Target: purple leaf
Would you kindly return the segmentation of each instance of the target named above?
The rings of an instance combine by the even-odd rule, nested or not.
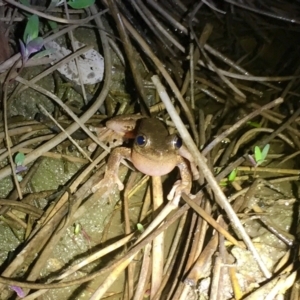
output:
[[[36,38],[28,43],[26,46],[27,51],[29,54],[28,56],[33,53],[37,52],[43,47],[44,43],[44,42],[43,38],[39,37]]]
[[[23,171],[26,171],[27,169],[27,167],[25,166],[20,165],[16,167],[16,172],[17,174]]]
[[[24,44],[20,39],[19,41],[20,45],[20,49],[21,55],[24,61],[27,61],[28,57],[29,57],[28,52],[25,45]]]
[[[257,166],[257,164],[255,160],[252,155],[248,155],[248,158],[251,164],[255,167]]]
[[[11,289],[17,293],[18,297],[23,298],[25,297],[25,294],[23,290],[21,290],[23,289],[17,286],[10,286]]]

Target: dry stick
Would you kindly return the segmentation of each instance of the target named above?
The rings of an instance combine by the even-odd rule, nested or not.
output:
[[[134,235],[134,233],[122,238],[116,242],[98,251],[97,251],[88,257],[78,263],[74,265],[69,268],[56,278],[54,279],[58,280],[61,280],[69,276],[77,271],[81,269],[85,266],[106,255],[122,247],[131,240],[131,239]],[[23,298],[23,300],[32,300],[37,299],[37,297],[43,294],[49,290],[46,289],[41,289]]]
[[[185,27],[180,23],[163,8],[158,2],[151,0],[147,0],[146,2],[152,6],[155,9],[164,17],[164,21],[166,20],[174,26],[176,30],[182,31],[186,36],[188,33],[188,29]]]
[[[109,90],[111,79],[111,57],[106,36],[104,32],[100,30],[100,34],[103,45],[104,54],[105,60],[104,59],[105,65],[105,75],[104,84],[101,92],[99,96],[96,100],[94,104],[86,111],[80,119],[83,123],[87,121],[98,109],[101,106],[107,95]],[[63,141],[66,137],[65,133],[61,133],[51,140],[52,141],[47,142],[42,146],[33,151],[27,155],[25,163],[28,163],[34,160],[38,157],[43,153],[51,149],[55,145]],[[71,124],[66,130],[70,135],[79,128],[79,125],[76,123]],[[2,274],[2,276],[10,276],[14,271],[17,266],[11,267],[9,266]],[[6,167],[2,173],[2,178],[10,174],[10,168]],[[90,8],[93,9],[93,13],[97,12],[96,8],[93,6]],[[102,23],[100,23],[98,27],[103,28]],[[53,232],[49,228],[47,232]],[[30,250],[34,253],[33,249]],[[16,264],[19,265],[19,262]]]
[[[175,37],[173,37],[169,30],[165,29],[158,19],[156,18],[143,2],[143,1],[139,0],[135,0],[135,1],[131,1],[136,9],[141,9],[143,13],[143,15],[148,19],[146,20],[144,19],[146,23],[150,23],[150,27],[154,33],[154,34],[159,35],[160,40],[161,38],[169,40],[174,46],[182,52],[185,53],[185,49],[178,41]],[[167,43],[166,41],[162,41],[165,43],[163,43],[166,48]],[[135,2],[136,1],[137,6],[136,4],[135,6]],[[146,21],[149,20],[148,22]]]
[[[77,56],[74,60],[75,60],[75,65],[77,70],[79,82],[80,84],[82,95],[85,104],[86,106],[88,102],[87,100],[86,91],[83,82],[83,76],[79,65],[78,58]],[[75,46],[75,42],[74,38],[73,31],[69,31],[68,34],[70,39],[73,52],[77,50]],[[64,5],[66,14],[67,20],[71,20],[70,19],[67,1],[64,1]]]
[[[228,273],[224,266],[227,262],[227,258],[229,254],[227,253],[225,245],[225,240],[223,235],[219,235],[219,250],[218,248],[219,255],[221,259],[222,267],[220,271],[221,273],[219,278],[218,291],[217,299],[222,299],[223,297],[224,289],[225,285],[223,281],[224,281],[224,275]],[[222,215],[221,214],[219,221],[220,225],[228,227],[227,226],[224,220]]]
[[[267,144],[281,132],[285,129],[289,128],[290,127],[289,124],[296,119],[299,114],[299,108],[291,117],[290,119],[289,119],[278,128],[270,135],[265,138],[256,144],[261,148],[263,147]],[[244,156],[239,158],[234,162],[227,167],[221,172],[218,174],[218,178],[223,178],[229,174],[233,169],[237,167],[242,163],[244,162],[246,158],[245,154]]]
[[[202,218],[198,218],[197,223],[197,228],[194,232],[194,241],[195,241],[192,246],[190,253],[191,253],[193,258],[192,262],[199,256],[202,251],[204,245],[206,234],[208,227],[208,223]],[[208,199],[204,199],[204,201],[198,207],[202,207],[207,215],[211,215],[211,205],[209,200]],[[192,264],[191,262],[190,265]]]
[[[84,18],[86,19],[74,20],[70,20],[63,18],[55,17],[44,13],[34,9],[28,6],[26,6],[22,4],[12,0],[3,0],[6,2],[10,4],[23,10],[33,14],[39,16],[48,20],[51,20],[59,23],[70,24],[81,24],[86,23],[88,22],[90,17]]]
[[[28,280],[35,280],[39,274],[41,268],[51,253],[53,248],[57,243],[62,234],[66,231],[62,229],[53,236],[47,246],[40,255],[38,260],[36,261],[34,266],[28,276]],[[57,213],[55,213],[49,221],[51,223],[53,218],[55,218],[57,214],[61,211],[61,217],[65,216],[66,210],[66,204],[63,202],[62,206]],[[101,35],[104,51],[105,54],[109,50],[107,46],[107,40],[105,35]],[[72,204],[71,210],[72,208],[72,210],[70,214],[72,215],[72,211],[76,210],[76,208],[80,203],[81,199],[79,198],[77,202]],[[70,187],[71,194],[73,190],[77,187],[79,183],[77,179],[77,183],[76,180]],[[69,225],[71,220],[70,221],[70,217],[64,225],[64,229]],[[110,57],[109,54],[106,58],[106,63],[110,63],[108,61]],[[83,192],[84,197],[88,196],[87,195],[87,190],[84,194]],[[110,73],[107,73],[106,76],[110,76]],[[77,215],[79,215],[79,210],[77,210]],[[100,27],[102,27],[102,24],[100,24]],[[83,172],[85,173],[89,172],[87,171],[89,170],[85,170],[88,172]],[[45,226],[46,228],[47,226],[47,222]],[[93,168],[92,164],[90,167]],[[102,156],[100,156],[97,160],[101,157]],[[110,72],[110,70],[107,71]]]
[[[51,254],[54,248],[57,244],[61,238],[67,228],[79,218],[85,211],[81,209],[77,209],[81,203],[82,200],[87,197],[90,192],[89,191],[90,182],[94,181],[93,177],[98,177],[97,172],[88,182],[79,189],[75,195],[73,195],[71,208],[70,210],[70,205],[64,202],[55,212],[52,211],[45,221],[44,219],[44,226],[36,234],[32,235],[30,242],[23,250],[23,251],[30,247],[34,247],[33,239],[37,244],[41,238],[46,239],[47,245],[39,254],[38,259],[32,264],[30,272],[27,276],[27,280],[30,281],[36,280],[40,273],[41,268],[43,268],[45,263]],[[84,170],[80,177],[86,177],[86,176],[96,163],[97,163],[104,157],[99,156],[94,163],[89,166],[86,170]],[[70,194],[77,188],[81,181],[82,180],[76,179],[70,186]],[[90,203],[94,203],[97,198],[97,195],[93,195],[85,204]],[[51,232],[44,231],[44,228],[48,228],[50,225],[53,228],[59,229],[55,231],[51,230]],[[59,201],[63,200],[63,197],[68,197],[67,193],[64,193]],[[63,217],[68,213],[66,221],[63,221]],[[39,248],[39,245],[35,247]]]
[[[61,160],[63,159],[69,162],[83,164],[87,164],[88,162],[89,161],[83,158],[73,156],[62,154],[50,152],[46,152],[42,154],[41,157],[47,157],[59,160]],[[33,151],[33,149],[27,148],[20,148],[21,152],[25,153],[23,154],[29,153]],[[45,140],[49,140],[51,138],[49,138]],[[53,137],[56,135],[52,135]]]
[[[171,118],[175,124],[183,140],[196,161],[198,166],[201,170],[211,188],[214,192],[216,199],[218,203],[226,212],[233,226],[242,237],[249,250],[258,264],[261,270],[266,278],[270,278],[271,274],[264,264],[259,255],[250,238],[246,232],[239,219],[233,210],[227,199],[210,170],[206,164],[205,159],[199,151],[179,116],[178,115],[171,101],[164,88],[160,82],[158,76],[153,76],[152,80],[158,91],[162,101],[163,101],[169,114]]]
[[[42,142],[50,139],[54,137],[56,135],[54,134],[48,134],[50,135],[46,135],[33,138],[29,140],[24,141],[18,144],[11,148],[11,152],[14,153],[15,153],[20,150],[20,149],[33,144]],[[3,161],[8,155],[8,151],[4,151],[0,156],[0,161]]]
[[[202,278],[202,274],[204,275],[210,267],[212,261],[211,258],[212,256],[215,252],[218,246],[219,240],[219,234],[216,230],[214,234],[197,259],[187,275],[186,279],[183,281],[188,285],[186,286],[191,286],[195,287],[199,279]]]
[[[242,75],[223,70],[223,69],[218,68],[218,72],[223,76],[226,76],[234,79],[238,79],[248,81],[256,81],[260,82],[269,81],[273,82],[274,81],[278,82],[279,81],[286,81],[299,78],[300,76],[295,75],[287,76],[275,76],[277,77],[271,76],[258,76]],[[199,60],[198,63],[199,64],[204,67],[208,68],[210,70],[215,71],[215,69],[211,66],[206,64],[201,60]]]
[[[186,116],[191,127],[192,132],[196,142],[198,145],[198,136],[195,124],[194,118],[186,103],[181,94],[178,88],[167,71],[166,70],[163,65],[158,58],[147,44],[141,37],[128,21],[124,18],[123,17],[123,21],[127,29],[133,37],[136,40],[143,50],[149,57],[153,62],[168,83],[173,92],[180,103]]]
[[[80,26],[80,24],[76,25],[72,25],[67,27],[52,35],[47,37],[44,39],[44,43],[48,43],[50,41],[55,39]],[[0,65],[0,73],[4,72],[5,71],[11,67],[14,63],[20,59],[21,55],[20,53],[17,53],[9,59],[4,62]],[[97,14],[87,18],[86,21],[87,22],[91,21],[96,18],[105,13],[109,10],[107,9],[100,12],[97,13]],[[31,60],[29,60],[28,63],[29,64]],[[18,67],[19,67],[18,63],[17,66]],[[25,68],[27,65],[26,63]],[[81,23],[84,24],[84,23],[85,22]],[[21,67],[21,62],[20,65]]]
[[[262,117],[263,117],[268,120],[269,120],[273,123],[277,124],[278,125],[282,124],[283,120],[287,117],[284,116],[280,117],[280,118],[272,116],[271,113],[271,111],[265,111],[267,112],[262,112]],[[287,128],[291,135],[293,135],[298,138],[300,138],[300,132],[295,128],[291,126],[288,126]],[[256,109],[261,107],[260,106],[256,104],[252,103],[250,105]]]
[[[195,67],[194,60],[194,44],[192,43],[190,43],[190,57],[189,61],[190,81],[190,90],[191,96],[190,94],[191,100],[191,106],[194,111],[195,108],[195,94],[194,85],[195,77],[194,65]]]
[[[184,288],[184,285],[182,279],[182,274],[186,274],[186,270],[189,270],[193,262],[191,251],[190,247],[194,240],[194,231],[190,229],[195,229],[195,226],[197,219],[201,219],[194,213],[193,216],[189,224],[189,228],[186,228],[186,234],[182,236],[184,241],[184,245],[183,249],[179,249],[180,253],[180,257],[185,259],[180,259],[179,263],[176,263],[176,271],[180,276],[173,277],[172,283],[170,284],[168,294],[166,300],[174,299],[178,299]],[[197,203],[199,205],[203,202],[199,199],[203,199],[203,195],[199,195]],[[185,212],[185,216],[189,216],[189,211]],[[178,255],[177,258],[178,260]]]
[[[187,70],[186,74],[181,87],[181,94],[184,95],[185,95],[186,91],[187,91],[190,79],[190,70]],[[191,65],[195,66],[197,63],[200,57],[200,51],[197,46],[190,58],[190,67]],[[201,39],[201,35],[200,37],[199,41]],[[191,70],[191,67],[190,68]]]
[[[143,259],[142,264],[140,269],[140,273],[138,281],[133,299],[134,300],[140,300],[144,299],[145,293],[145,291],[147,287],[147,282],[149,270],[149,268],[151,260],[151,255],[150,257],[151,251],[151,244],[149,244],[145,246],[143,253]]]
[[[296,120],[296,119],[300,114],[300,108],[298,108],[289,119],[280,126],[269,136],[268,137],[268,141],[270,141],[276,137],[279,133],[286,129],[290,124]],[[263,140],[259,145],[261,147],[268,143]]]
[[[8,133],[10,137],[15,135],[19,135],[21,134],[30,132],[40,130],[47,129],[47,126],[43,124],[35,124],[37,125],[32,125],[19,127],[10,129],[9,128]],[[5,137],[5,133],[4,132],[0,132],[0,139],[1,139]]]
[[[263,110],[268,110],[282,103],[285,100],[282,98],[276,98],[278,99],[272,101],[256,110],[240,120],[232,126],[225,131],[219,135],[209,144],[208,144],[202,152],[202,155],[205,156],[219,143],[225,138],[239,128],[248,121],[260,114]]]
[[[270,18],[274,19],[279,19],[281,23],[283,21],[284,21],[295,24],[300,24],[300,20],[294,17],[290,18],[286,16],[276,14],[265,10],[261,10],[260,8],[256,8],[255,6],[250,6],[246,4],[237,2],[232,0],[225,0],[225,2],[232,4],[235,6],[240,7],[244,9],[248,10],[255,13],[270,17]]]
[[[0,283],[6,285],[14,285],[27,288],[34,289],[53,289],[66,287],[70,286],[84,283],[89,281],[105,273],[110,271],[117,266],[129,259],[149,243],[159,234],[164,231],[181,217],[190,207],[186,204],[175,212],[168,220],[153,232],[146,237],[129,251],[128,253],[121,258],[111,263],[107,266],[100,270],[85,277],[65,282],[55,283],[43,283],[43,284],[13,280],[6,277],[0,276]],[[45,233],[51,231],[53,224],[45,224],[50,226],[45,229]],[[26,253],[35,253],[34,248]]]
[[[232,156],[235,156],[239,149],[242,144],[246,144],[255,134],[264,132],[273,134],[275,130],[270,128],[253,128],[244,133],[236,142],[236,143],[233,149],[232,150]],[[277,137],[281,139],[288,145],[292,148],[295,148],[293,141],[292,141],[283,134],[279,133],[278,132]]]
[[[86,46],[85,46],[68,55],[53,65],[47,69],[30,80],[28,81],[31,83],[35,83],[37,82],[46,76],[54,72],[56,69],[72,60],[77,57],[88,51],[94,48],[90,45]],[[23,86],[16,92],[20,93],[27,89],[29,87],[27,86]]]
[[[144,86],[142,81],[142,77],[136,61],[136,54],[134,53],[132,45],[123,23],[124,17],[122,17],[114,0],[108,0],[108,5],[111,13],[117,25],[118,31],[120,35],[130,66],[132,75],[133,77],[142,101],[141,104],[142,114],[150,115],[149,110],[147,106],[147,97]]]
[[[3,107],[4,113],[3,111],[4,123],[5,136],[7,151],[8,149],[8,154],[10,165],[10,167],[12,171],[16,189],[17,189],[19,199],[21,200],[23,197],[17,177],[16,170],[16,165],[13,160],[11,149],[11,141],[10,137],[8,133],[7,111],[7,98],[8,86],[11,75],[10,71],[9,73],[4,84],[3,91]],[[12,67],[11,72],[15,68],[13,67]]]
[[[107,146],[96,137],[84,124],[85,123],[81,121],[81,118],[78,118],[68,106],[62,102],[62,100],[57,97],[57,96],[43,88],[24,79],[18,76],[16,79],[16,81],[20,82],[27,85],[32,88],[48,97],[54,101],[60,106],[68,113],[70,117],[72,117],[74,121],[78,123],[78,124],[91,139],[100,146],[106,151],[109,152],[110,150]],[[67,131],[66,129],[65,132]]]
[[[25,188],[28,183],[32,178],[32,177],[36,172],[42,160],[40,157],[39,159],[37,159],[27,172],[22,181],[20,184],[20,187],[21,191]],[[14,200],[18,199],[18,192],[17,190],[13,190],[10,194],[9,196],[9,200]],[[2,206],[0,210],[0,215],[2,215],[6,214],[10,207],[8,206]],[[24,199],[19,199],[22,201],[25,199],[23,198]],[[24,154],[24,151],[23,152]]]
[[[187,197],[185,196],[187,195],[183,195],[183,198],[186,203],[189,204],[190,207],[193,208],[196,213],[197,213],[208,223],[220,233],[229,241],[234,245],[243,248],[245,248],[243,244],[239,243],[231,234],[216,222],[210,215],[206,213],[204,209],[197,205]]]
[[[160,31],[164,30],[160,24],[159,23],[158,30],[155,28],[157,21],[153,20],[153,18],[149,18],[149,14],[151,14],[151,13],[141,1],[137,0],[131,0],[131,3],[133,7],[139,14],[146,24],[152,31],[153,33],[169,52],[174,58],[176,55],[174,51],[170,46],[169,43],[166,43],[162,33]],[[184,49],[180,44],[182,50],[184,51]]]
[[[124,230],[126,235],[130,234],[131,231],[129,211],[129,193],[131,189],[132,191],[132,187],[137,176],[137,172],[131,172],[124,191],[124,198],[122,202],[122,207],[124,222]],[[127,279],[126,283],[124,287],[124,299],[132,299],[134,288],[134,264],[129,264],[127,270]],[[125,246],[124,251],[128,250],[128,246]]]
[[[189,20],[189,26],[192,34],[202,54],[205,58],[209,65],[213,70],[228,87],[234,92],[240,96],[244,99],[246,98],[245,94],[241,92],[238,88],[235,87],[233,83],[228,80],[219,70],[216,66],[208,56],[204,48],[198,41],[197,36],[194,30],[193,25],[193,19],[197,11],[199,10],[203,3],[201,2],[199,2],[199,3],[192,12],[190,17]]]
[[[43,113],[53,121],[60,130],[66,134],[68,139],[72,142],[79,151],[80,152],[81,152],[84,157],[91,162],[93,162],[93,161],[89,156],[75,140],[67,133],[64,129],[52,116],[44,107],[43,105],[39,104],[38,105],[38,106]]]
[[[212,272],[213,274],[213,276],[210,288],[210,294],[209,299],[212,300],[217,300],[222,298],[223,294],[221,290],[222,288],[222,284],[220,287],[220,283],[221,285],[223,279],[221,273],[222,275],[222,269],[223,265],[221,257],[217,256],[215,259],[215,261]],[[221,297],[220,295],[221,293]]]
[[[186,244],[185,250],[189,249],[188,248],[190,234],[187,239],[185,234],[188,229],[185,225],[188,214],[188,212],[184,212],[186,213],[180,218],[180,222],[177,229],[175,239],[172,240],[172,248],[170,249],[168,257],[166,262],[164,268],[163,280],[156,294],[152,300],[156,300],[161,299],[161,295],[166,284],[170,282],[170,278],[173,274],[174,276],[175,263],[178,270],[182,270],[183,268],[184,261],[182,258],[179,268],[177,264],[178,260],[179,251],[181,251],[180,243],[183,239]],[[185,253],[180,252],[181,257],[185,257]],[[172,290],[169,288],[169,294],[172,294]],[[174,288],[177,282],[173,281]],[[181,280],[181,278],[177,277],[177,280]]]
[[[213,55],[217,58],[221,60],[221,61],[229,66],[233,69],[246,76],[252,76],[250,77],[254,76],[240,66],[238,65],[228,57],[224,55],[212,47],[208,44],[204,44],[204,49],[208,51],[209,53]],[[262,82],[262,84],[269,87],[269,88],[273,88],[279,90],[281,89],[278,87],[266,82]],[[233,74],[235,73],[231,73],[229,74]],[[227,74],[222,73],[225,75]],[[223,72],[222,69],[221,72]]]
[[[281,97],[284,98],[285,98],[288,93],[289,93],[289,91],[292,87],[296,80],[296,78],[295,78],[291,80],[287,85],[284,90],[281,94]],[[300,66],[296,69],[295,74],[299,74],[300,70]]]
[[[164,258],[164,231],[153,240],[152,247],[152,266],[151,289],[151,299],[155,295],[159,288],[161,284],[163,278]],[[152,176],[152,184],[153,206],[153,210],[155,216],[163,205],[163,191],[162,186],[161,177],[157,176]]]
[[[175,253],[179,251],[181,244],[182,238],[185,242],[186,235],[184,234],[188,229],[186,225],[186,220],[188,215],[186,212],[181,218],[177,228],[176,230],[176,234],[172,239],[172,244],[170,249],[169,250],[168,256],[164,266],[164,277],[168,271],[168,270],[173,263],[175,263],[171,261],[174,261],[174,256],[176,260],[176,256]]]
[[[156,217],[150,224],[139,238],[135,244],[136,246],[140,241],[147,240],[147,236],[152,234],[153,231],[161,233],[164,232],[159,229],[163,228],[165,223],[161,223],[165,221],[165,218],[179,206],[171,200],[159,213]],[[90,299],[91,300],[101,299],[101,298],[110,286],[117,278],[119,275],[128,265],[134,258],[137,253],[138,252],[134,252],[131,256],[125,256],[126,260],[124,259],[106,278],[102,285],[98,288]],[[178,200],[177,197],[173,199]],[[176,213],[173,214],[176,215]]]
[[[9,199],[10,200],[4,199],[0,199],[0,205],[7,205],[14,208],[16,210],[18,210],[18,208],[24,208],[19,210],[23,212],[25,211],[24,209],[26,209],[27,212],[25,213],[30,214],[31,214],[34,216],[39,218],[43,214],[43,210],[36,207],[32,205],[26,203],[22,203],[22,202]]]
[[[36,280],[36,279],[40,274],[40,270],[44,265],[52,251],[55,246],[59,241],[61,237],[65,232],[66,227],[70,225],[74,220],[70,218],[65,222],[64,228],[60,230],[60,229],[53,232],[53,229],[61,228],[58,226],[62,223],[62,219],[67,213],[69,209],[69,205],[65,204],[61,209],[56,212],[53,216],[40,230],[37,234],[30,238],[30,242],[27,244],[23,250],[27,255],[31,254],[30,250],[35,249],[33,254],[39,251],[39,248],[47,242],[47,247],[43,247],[43,250],[39,254],[38,259],[32,264],[30,272],[27,276],[27,280],[30,281]],[[84,197],[88,196],[89,182],[94,180],[90,179],[88,182],[79,189],[73,200],[74,204],[72,205],[72,209],[77,207]],[[95,195],[93,199],[95,202]],[[20,265],[17,266],[20,267]]]

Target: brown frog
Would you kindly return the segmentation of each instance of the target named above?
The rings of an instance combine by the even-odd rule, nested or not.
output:
[[[168,197],[169,201],[175,197],[179,198],[182,192],[189,194],[190,192],[192,180],[192,172],[195,180],[199,176],[198,171],[193,162],[192,157],[188,151],[182,144],[181,139],[175,134],[170,135],[164,123],[155,118],[146,118],[142,116],[134,115],[119,116],[110,120],[106,123],[106,127],[128,138],[134,138],[134,142],[132,148],[120,147],[114,149],[111,153],[106,167],[106,171],[103,179],[98,184],[93,187],[92,191],[94,192],[104,185],[109,186],[117,183],[119,190],[123,190],[124,186],[118,176],[120,161],[124,158],[132,162],[136,169],[145,174],[151,176],[161,176],[169,173],[177,166],[180,171],[181,179],[175,183]]]

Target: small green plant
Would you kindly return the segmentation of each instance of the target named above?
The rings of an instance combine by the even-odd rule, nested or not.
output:
[[[24,153],[20,152],[15,156],[15,157],[14,161],[16,165],[16,168],[15,173],[16,171],[18,181],[21,182],[23,179],[21,175],[19,173],[28,169],[26,168],[28,167],[24,166],[25,157]]]
[[[233,169],[235,170],[232,170],[230,174],[228,176],[228,180],[225,179],[219,182],[219,184],[221,187],[225,187],[228,186],[228,183],[231,183],[235,181],[237,174],[237,169]]]
[[[82,227],[81,229],[81,224],[79,223],[75,223],[74,226],[74,235],[79,235],[79,232],[80,234]]]
[[[29,15],[27,13],[28,19],[23,36],[23,41],[19,40],[23,62],[24,64],[29,58],[32,53],[40,52],[33,57],[40,58],[50,54],[53,52],[53,49],[47,49],[43,51],[39,52],[42,48],[44,44],[43,38],[38,36],[39,34],[39,19],[37,15]],[[83,9],[88,7],[94,4],[96,0],[70,0],[66,2],[71,8],[76,9]],[[65,0],[60,1],[56,0],[52,0],[49,5],[49,7],[58,6],[63,4]],[[54,22],[47,21],[51,29],[55,29],[58,25]],[[22,4],[26,6],[30,6],[29,0],[20,0]]]
[[[270,147],[270,146],[268,143],[267,146],[266,144],[262,150],[257,146],[255,146],[254,151],[254,159],[252,155],[249,155],[250,162],[252,163],[254,167],[257,167],[262,164],[265,160],[269,151]]]
[[[94,4],[95,2],[95,0],[71,0],[67,1],[67,3],[71,8],[76,9],[83,9],[88,7]],[[59,6],[63,4],[65,0],[59,1],[59,2],[56,0],[52,0],[50,4],[50,6]]]
[[[229,175],[228,178],[229,182],[233,182],[236,178],[237,173],[237,169],[233,169]]]
[[[140,223],[139,223],[135,226],[137,226],[137,230],[141,233],[143,233],[144,232],[144,228],[142,224]]]
[[[37,15],[31,15],[28,19],[23,36],[23,41],[19,40],[20,44],[22,58],[24,63],[28,60],[30,55],[39,51],[40,51],[44,44],[44,42],[43,38],[38,36],[39,34],[39,19]],[[44,53],[44,56],[48,54]],[[47,53],[50,51],[44,50],[48,52]]]
[[[248,121],[247,124],[248,126],[256,128],[261,128],[261,124],[257,123],[259,122]]]
[[[95,2],[95,0],[70,0],[66,2],[68,3],[67,4],[74,9],[81,9],[86,8],[94,4]]]

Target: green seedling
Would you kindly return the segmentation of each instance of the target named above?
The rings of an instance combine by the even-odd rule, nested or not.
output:
[[[81,231],[82,227],[81,229],[81,224],[80,223],[76,223],[75,225],[74,223],[74,235],[79,235]]]
[[[23,41],[19,40],[22,58],[24,64],[28,60],[31,54],[38,52],[34,57],[37,58],[43,57],[50,54],[54,50],[48,49],[40,52],[39,51],[40,51],[44,44],[44,42],[43,38],[38,36],[39,34],[39,19],[37,15],[31,15],[28,19],[23,36]]]
[[[257,166],[262,164],[265,160],[269,151],[270,147],[270,146],[268,143],[262,150],[261,152],[261,149],[257,146],[255,146],[255,160],[257,164]]]
[[[219,185],[222,187],[227,187],[225,186],[229,185],[227,184],[232,182],[235,181],[237,174],[237,169],[233,169],[235,170],[232,170],[228,177],[228,180],[227,181],[225,180],[219,182]]]
[[[265,161],[270,148],[270,146],[268,143],[267,146],[266,144],[262,150],[257,146],[255,146],[254,151],[254,159],[252,155],[249,155],[249,158],[251,162],[254,166],[254,167],[258,167],[260,165]]]
[[[94,4],[95,2],[95,0],[70,0],[66,2],[68,3],[67,4],[74,9],[83,9],[88,7]]]
[[[135,226],[137,226],[137,230],[141,233],[143,233],[144,232],[144,228],[142,224],[140,223],[139,223]]]
[[[25,153],[19,152],[15,157],[14,161],[16,165],[16,168],[15,173],[16,171],[18,181],[20,182],[24,179],[23,178],[19,173],[28,169],[26,168],[28,167],[24,166],[25,155],[23,154]]]
[[[229,182],[233,182],[236,178],[237,174],[237,169],[233,169],[235,170],[232,170],[228,177]]]
[[[88,7],[94,4],[95,2],[95,0],[71,0],[67,1],[67,3],[71,8],[76,9],[83,9]],[[50,6],[59,6],[63,4],[64,2],[64,0],[58,2],[57,0],[52,0]]]
[[[257,128],[261,128],[261,124],[257,123],[259,122],[248,121],[247,124],[248,125],[251,127]]]

